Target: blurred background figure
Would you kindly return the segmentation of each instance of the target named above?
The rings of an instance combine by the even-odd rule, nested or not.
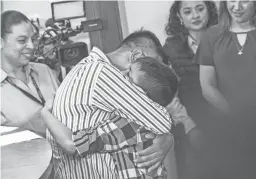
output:
[[[190,116],[198,123],[202,122],[205,118],[204,114],[205,104],[206,104],[202,96],[199,80],[199,66],[194,58],[198,47],[200,43],[201,35],[210,27],[217,24],[218,20],[217,8],[214,2],[210,1],[175,1],[172,6],[170,10],[169,19],[165,29],[167,34],[169,36],[166,40],[164,47],[165,51],[169,57],[169,62],[181,79],[180,81],[179,96],[182,102],[187,109]]]

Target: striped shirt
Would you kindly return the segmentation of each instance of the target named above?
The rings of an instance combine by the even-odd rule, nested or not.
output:
[[[165,108],[154,102],[150,99],[126,78],[122,74],[119,70],[112,65],[104,53],[97,48],[93,48],[90,54],[71,70],[60,86],[56,93],[53,108],[53,115],[74,132],[84,129],[94,130],[99,126],[105,124],[109,119],[112,113],[116,115],[127,119],[136,123],[157,134],[169,133],[171,126],[171,119]],[[58,176],[63,179],[92,178],[116,178],[117,176],[113,159],[108,153],[100,153],[88,155],[82,158],[78,156],[69,156],[64,153],[49,133],[47,135],[52,147],[55,160],[55,171]]]

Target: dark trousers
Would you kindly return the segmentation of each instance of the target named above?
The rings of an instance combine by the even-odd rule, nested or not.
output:
[[[199,84],[197,81],[192,79],[182,83],[179,89],[179,96],[182,103],[186,108],[189,114],[203,133],[205,141],[203,147],[198,152],[194,152],[191,148],[191,144],[188,142],[187,137],[183,137],[176,146],[175,150],[177,161],[177,166],[179,175],[179,179],[191,179],[195,178],[200,179],[256,179],[256,109],[254,108],[250,109],[246,108],[235,113],[231,115],[225,115],[223,114],[212,106],[203,98]],[[179,135],[181,133],[176,131]]]
[[[251,179],[256,178],[256,169],[255,171],[256,163],[256,143],[255,139],[256,135],[256,115],[251,115],[247,112],[243,112],[232,115],[225,115],[214,109],[213,109],[211,113],[209,114],[210,118],[208,125],[205,126],[205,135],[207,136],[208,156],[208,162],[209,160],[208,168],[209,172],[207,178],[211,179],[212,178],[227,179],[225,178],[240,179],[242,178],[247,179]]]
[[[208,111],[209,105],[202,95],[200,86],[198,80],[192,79],[190,81],[186,81],[186,83],[181,83],[179,90],[179,97],[182,103],[186,108],[189,115],[195,122],[200,131],[201,131],[204,138],[203,145],[200,145],[200,147],[193,147],[185,133],[182,125],[174,127],[174,136],[176,136],[177,142],[175,148],[175,154],[176,156],[179,179],[208,179],[207,176],[209,173],[210,168],[206,164],[208,163],[207,154],[208,148],[210,147],[207,143],[208,138],[204,136],[206,136],[205,131],[209,118]]]
[[[179,124],[174,127],[173,126],[172,132],[174,136],[175,140],[175,145],[174,150],[175,152],[176,162],[178,173],[178,178],[181,179],[197,179],[204,178],[205,172],[204,166],[205,154],[204,150],[199,147],[195,147],[195,143],[194,145],[185,134],[184,126],[181,124]]]

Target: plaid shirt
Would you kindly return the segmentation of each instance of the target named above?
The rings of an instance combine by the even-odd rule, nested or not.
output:
[[[99,152],[109,152],[114,159],[115,164],[119,178],[122,179],[128,178],[133,179],[140,179],[144,178],[148,175],[155,178],[166,178],[166,171],[163,165],[156,170],[148,174],[145,168],[138,168],[135,164],[134,160],[136,157],[136,152],[145,149],[151,145],[153,141],[145,138],[145,134],[149,131],[133,122],[129,122],[127,119],[123,118],[113,115],[108,121],[105,125],[101,126],[94,130],[81,130],[73,134],[73,139],[78,150],[79,151],[83,151],[79,156],[86,156],[87,154]],[[185,108],[180,102],[179,98],[175,96],[171,103],[166,107],[167,110],[172,117],[174,124],[182,123],[184,125],[186,133],[187,133],[196,126],[191,118],[189,117]]]
[[[149,173],[148,174],[146,168],[138,168],[134,161],[136,158],[136,152],[143,150],[153,144],[153,139],[145,139],[145,134],[149,131],[144,128],[133,122],[129,122],[127,119],[117,116],[113,115],[106,125],[98,127],[96,130],[82,130],[77,132],[73,135],[73,139],[75,144],[79,151],[83,151],[83,153],[80,153],[80,156],[85,156],[90,153],[105,152],[110,153],[114,160],[118,175],[119,179],[127,179],[125,178],[134,179],[142,179],[146,178],[146,175],[150,176],[154,178],[167,178],[167,173],[165,168],[163,164],[156,170]],[[80,140],[83,139],[83,141]]]

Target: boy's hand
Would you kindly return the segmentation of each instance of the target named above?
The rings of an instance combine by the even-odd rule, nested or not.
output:
[[[173,147],[174,143],[174,139],[172,135],[170,134],[165,134],[161,135],[157,135],[156,137],[156,139],[154,135],[149,136],[149,135],[145,137],[149,137],[150,139],[155,138],[152,145],[146,149],[137,153],[138,157],[136,161],[138,167],[144,167],[148,168],[148,172],[150,172],[156,169],[163,163],[166,156],[171,148]]]

